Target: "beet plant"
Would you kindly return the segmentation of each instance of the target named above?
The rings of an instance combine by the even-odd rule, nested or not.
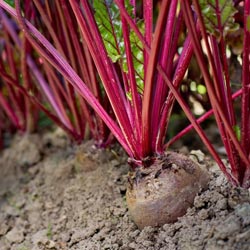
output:
[[[58,0],[62,12],[65,17],[65,25],[69,32],[80,34],[80,45],[86,47],[96,70],[95,77],[102,85],[101,91],[106,94],[112,111],[107,110],[86,80],[81,72],[77,70],[54,42],[52,38],[42,33],[36,27],[36,23],[28,22],[29,18],[21,9],[19,0],[15,0],[15,9],[1,0],[0,5],[7,13],[17,20],[19,26],[24,31],[25,37],[45,64],[50,66],[46,70],[56,70],[83,97],[86,102],[98,115],[102,119],[129,156],[129,162],[131,169],[129,176],[127,194],[127,202],[132,218],[140,229],[147,225],[156,226],[175,221],[185,213],[199,191],[206,186],[208,179],[207,173],[186,156],[173,152],[167,151],[166,134],[174,102],[177,101],[209,150],[214,157],[219,157],[196,120],[189,107],[182,97],[179,90],[193,54],[193,48],[190,36],[182,36],[185,27],[184,14],[179,7],[179,0],[159,2],[157,19],[154,23],[153,0],[147,0],[143,1],[141,14],[137,12],[136,1],[115,0],[111,1],[95,1]],[[48,28],[54,27],[55,35],[59,37],[61,33],[57,33],[57,28],[52,19],[50,23],[45,20],[42,14],[41,21]],[[88,67],[89,61],[84,61],[83,67]],[[33,1],[39,10],[39,1]],[[74,15],[67,16],[67,10]],[[198,34],[200,28],[195,27]],[[47,7],[48,1],[43,1]]]
[[[31,90],[31,82],[28,75],[26,73],[26,64],[25,60],[27,49],[27,42],[23,41],[23,49],[21,53],[17,43],[12,38],[7,27],[12,26],[14,35],[16,32],[16,27],[15,23],[10,22],[6,15],[1,8],[0,13],[0,83],[0,137],[6,132],[12,132],[17,130],[30,133],[34,131],[37,126],[38,116],[37,107],[35,107],[30,99],[26,96],[23,95],[13,86],[19,82],[22,82],[23,87],[30,88]],[[7,26],[5,25],[7,19]],[[20,44],[21,44],[21,40],[19,38]],[[18,37],[17,33],[15,37]],[[15,84],[10,83],[15,82]]]
[[[1,53],[2,55],[0,64],[2,84],[0,95],[0,100],[3,111],[16,127],[23,131],[32,132],[37,126],[37,118],[41,109],[47,116],[68,133],[70,137],[76,141],[80,142],[85,138],[93,138],[99,146],[107,144],[112,138],[107,128],[102,120],[89,108],[84,100],[58,71],[55,70],[44,60],[39,55],[22,33],[20,26],[1,9],[0,10],[1,29],[3,36]],[[44,34],[67,61],[71,64],[74,69],[84,80],[105,108],[109,110],[109,105],[105,93],[101,89],[96,78],[96,69],[93,63],[87,47],[81,44],[81,35],[72,29],[75,20],[72,18],[70,23],[66,26],[67,19],[73,14],[67,9],[66,3],[61,5],[57,1],[49,5],[45,5],[39,1],[35,1],[31,4],[23,3],[28,6],[24,11],[25,16]],[[66,11],[62,14],[63,7]],[[13,5],[13,1],[8,2]],[[52,12],[53,14],[53,24],[52,21]]]
[[[246,188],[250,188],[250,153],[249,149],[250,131],[250,122],[249,115],[250,101],[249,97],[250,69],[250,1],[220,1],[216,0],[212,1],[201,1],[194,0],[192,9],[187,1],[182,1],[181,9],[183,10],[184,16],[192,42],[196,58],[202,73],[206,86],[215,118],[228,158],[231,168],[227,168],[220,160],[218,156],[215,158],[221,169],[233,184],[239,186]],[[242,30],[243,36],[242,52],[241,55],[242,65],[241,84],[238,82],[239,90],[233,94],[233,89],[230,79],[230,72],[226,52],[228,46],[227,41],[228,35],[236,30]],[[240,115],[237,115],[237,111],[234,105],[232,95],[235,97],[241,95]],[[240,19],[238,24],[234,18],[237,13],[237,9],[243,10],[244,15],[239,15]],[[196,32],[197,22],[199,27],[200,33]]]

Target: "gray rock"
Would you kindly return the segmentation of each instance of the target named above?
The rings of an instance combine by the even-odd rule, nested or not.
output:
[[[242,219],[243,225],[244,226],[246,226],[250,224],[250,204],[248,203],[243,203],[242,205],[238,205],[235,210],[236,215],[240,217]]]
[[[22,229],[14,228],[5,235],[7,236],[5,236],[8,241],[13,244],[14,243],[21,243],[24,239],[24,235]]]
[[[217,227],[218,234],[218,238],[221,239],[223,239],[227,237],[230,237],[230,235],[233,235],[239,231],[241,226],[240,222],[241,221],[233,216],[230,216],[221,224]]]

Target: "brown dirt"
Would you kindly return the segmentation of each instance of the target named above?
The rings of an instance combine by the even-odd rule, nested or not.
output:
[[[125,157],[121,150],[96,150],[90,141],[80,146],[72,146],[63,134],[59,131],[41,136],[35,135],[14,138],[11,147],[0,153],[0,250],[43,250],[47,249],[62,250],[77,250],[88,249],[92,250],[115,249],[128,250],[132,249],[145,250],[173,250],[177,249],[184,250],[202,249],[211,250],[245,250],[250,249],[250,198],[249,191],[233,187],[228,183],[215,164],[208,157],[204,158],[202,154],[194,153],[198,156],[201,165],[207,163],[211,176],[209,189],[197,195],[194,202],[194,206],[189,209],[186,215],[182,217],[174,224],[166,224],[159,228],[147,227],[140,231],[136,227],[129,216],[126,204],[125,197],[128,168]]]

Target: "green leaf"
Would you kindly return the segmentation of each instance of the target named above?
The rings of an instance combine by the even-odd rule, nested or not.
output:
[[[236,30],[240,27],[239,26],[236,22],[235,24],[234,16],[237,11],[234,6],[233,1],[234,0],[199,0],[200,5],[206,27],[209,34],[213,35],[218,38],[222,36],[224,36],[228,33]],[[216,2],[218,2],[218,6],[217,7]]]
[[[11,6],[11,7],[15,7],[15,3],[14,0],[4,0],[4,2],[5,2]]]
[[[113,3],[113,1],[102,0],[102,1],[98,0],[94,0],[93,5],[95,12],[95,19],[102,37],[104,44],[110,58],[111,58],[112,62],[116,62],[121,58],[124,53],[124,45],[122,45],[122,31],[121,22],[119,14],[119,9],[116,4]]]
[[[136,76],[135,76],[138,89],[138,92],[142,94],[143,93],[144,83],[144,64],[143,45],[134,31],[131,31],[130,34],[130,38],[131,48],[133,55],[133,62],[136,74]],[[140,22],[137,22],[137,26],[138,26],[141,32],[144,32],[144,23]]]
[[[236,126],[233,126],[233,129],[235,133],[238,140],[239,142],[241,138],[241,131],[239,126],[238,125],[234,125]]]
[[[109,56],[114,63],[118,62],[121,68],[124,73],[128,73],[127,61],[126,57],[124,40],[123,38],[122,25],[119,8],[114,2],[113,0],[94,0],[93,5],[95,12],[95,19],[106,49]],[[129,37],[130,41],[134,67],[135,71],[135,76],[138,89],[138,92],[142,94],[144,86],[144,69],[143,64],[144,60],[143,53],[143,45],[134,31],[130,30],[130,34]],[[134,19],[133,12],[133,6],[131,5],[129,0],[125,0],[125,7],[129,15]],[[141,32],[144,33],[144,23],[138,20],[137,25]],[[127,93],[128,100],[130,98],[128,93]]]

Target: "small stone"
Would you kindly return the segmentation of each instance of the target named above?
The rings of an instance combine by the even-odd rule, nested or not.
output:
[[[44,136],[43,140],[43,144],[48,146],[49,147],[54,146],[52,147],[61,148],[65,148],[69,143],[68,137],[67,136],[65,132],[61,128],[57,128],[54,132],[50,133],[48,133]]]
[[[218,200],[216,204],[216,208],[220,210],[225,210],[227,207],[227,199],[223,198],[223,199]]]
[[[154,245],[154,243],[153,242],[148,240],[144,240],[142,243],[143,246],[148,248]]]
[[[129,245],[130,248],[135,249],[137,248],[137,246],[135,242],[131,242]]]
[[[2,224],[1,222],[0,231],[0,236],[4,235],[8,232],[9,228],[9,224],[8,226],[4,221]]]
[[[199,213],[199,215],[200,219],[205,220],[209,217],[209,215],[208,210],[204,209],[201,209]]]
[[[49,239],[46,243],[46,247],[49,249],[55,249],[56,247],[56,243],[54,241],[50,240]]]
[[[249,239],[250,237],[250,229],[248,230],[247,231],[240,234],[236,235],[236,241],[240,242],[244,240],[245,239]]]
[[[130,237],[134,238],[139,237],[137,236],[141,233],[140,232],[139,230],[136,230],[130,233],[129,234]]]
[[[241,226],[239,219],[235,218],[234,216],[230,216],[221,224],[217,227],[218,234],[218,238],[223,239],[231,236],[232,235],[233,235],[240,230]]]
[[[244,226],[246,226],[250,224],[250,204],[247,203],[243,203],[243,204],[237,206],[235,210],[236,215],[240,217],[242,219],[243,225]]]
[[[63,233],[61,236],[61,240],[64,242],[69,242],[71,238],[71,236],[69,232],[65,232],[67,233]]]
[[[49,200],[45,201],[45,202],[44,206],[46,210],[50,210],[54,208],[55,206],[54,202],[50,200]]]
[[[202,163],[203,162],[205,158],[205,154],[200,150],[192,150],[190,153],[189,159],[190,158],[195,161],[199,163]]]
[[[203,198],[199,196],[196,196],[194,200],[194,207],[199,208],[201,208],[205,206],[205,202]]]
[[[38,138],[35,136],[30,135],[28,136],[29,135],[25,136],[16,144],[16,148],[17,152],[16,153],[16,159],[15,159],[19,164],[21,166],[31,166],[38,162],[41,158],[41,155],[39,147]]]
[[[24,235],[22,230],[15,228],[14,228],[5,235],[7,236],[5,236],[8,241],[13,244],[14,243],[21,243],[24,239]]]

